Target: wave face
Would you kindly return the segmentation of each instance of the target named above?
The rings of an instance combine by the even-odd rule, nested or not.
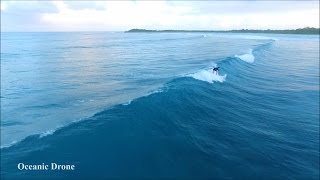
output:
[[[1,102],[2,106],[1,121],[1,179],[31,179],[35,177],[42,179],[95,179],[108,178],[135,179],[150,178],[201,179],[317,179],[319,175],[319,46],[318,37],[304,36],[278,35],[264,38],[246,35],[219,34],[197,35],[190,34],[98,33],[54,33],[49,36],[42,33],[28,34],[15,34],[5,33],[1,44],[14,44],[16,39],[32,40],[37,39],[34,43],[57,42],[49,45],[51,49],[43,49],[36,54],[31,47],[19,42],[23,52],[5,45],[1,47],[1,75],[8,78],[1,80]],[[72,172],[60,171],[18,171],[16,165],[21,162],[27,164],[55,163],[76,165],[76,170]],[[72,46],[71,42],[86,47],[94,46],[94,48],[85,48],[76,53],[74,48],[62,48]],[[218,75],[214,75],[210,69],[215,66],[220,67]],[[154,39],[176,39],[173,41],[151,41]]]

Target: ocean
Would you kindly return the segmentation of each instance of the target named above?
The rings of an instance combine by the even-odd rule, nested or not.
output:
[[[109,178],[130,179],[158,179],[162,178],[179,179],[319,179],[319,35],[295,35],[235,33],[135,33],[113,32],[76,32],[8,33],[2,32],[1,37],[1,179],[105,179]],[[33,165],[56,163],[61,164],[71,164],[76,167],[74,171],[56,170],[18,170],[18,163]],[[220,67],[218,74],[212,73],[212,67]]]

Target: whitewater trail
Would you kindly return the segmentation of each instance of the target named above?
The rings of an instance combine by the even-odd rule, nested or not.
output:
[[[211,69],[207,70],[201,70],[195,73],[187,75],[187,77],[191,77],[198,80],[205,81],[210,83],[217,82],[221,82],[221,83],[225,81],[227,75],[220,75],[222,76],[213,73]]]

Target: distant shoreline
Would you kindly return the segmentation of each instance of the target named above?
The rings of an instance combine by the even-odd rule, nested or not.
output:
[[[269,30],[271,29],[265,30],[255,30],[251,29],[231,30],[220,31],[216,30],[157,30],[137,29],[131,29],[127,31],[124,32],[127,33],[138,33],[142,32],[147,33],[177,33],[181,32],[196,33],[206,33],[210,32],[229,33],[261,33],[280,34],[311,34],[315,35],[316,34],[320,34],[320,29],[318,28],[313,28],[305,27],[307,28],[303,28],[288,30]]]

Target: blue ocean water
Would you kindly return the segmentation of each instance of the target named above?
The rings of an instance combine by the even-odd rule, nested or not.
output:
[[[26,179],[41,178],[66,179],[139,178],[256,179],[319,179],[319,35],[238,34],[218,33],[134,33],[112,32],[71,32],[69,33],[1,33],[1,179]],[[75,171],[20,171],[17,167],[18,163],[33,164],[52,163],[73,164],[77,167]],[[212,74],[211,67],[220,66],[219,75]]]

